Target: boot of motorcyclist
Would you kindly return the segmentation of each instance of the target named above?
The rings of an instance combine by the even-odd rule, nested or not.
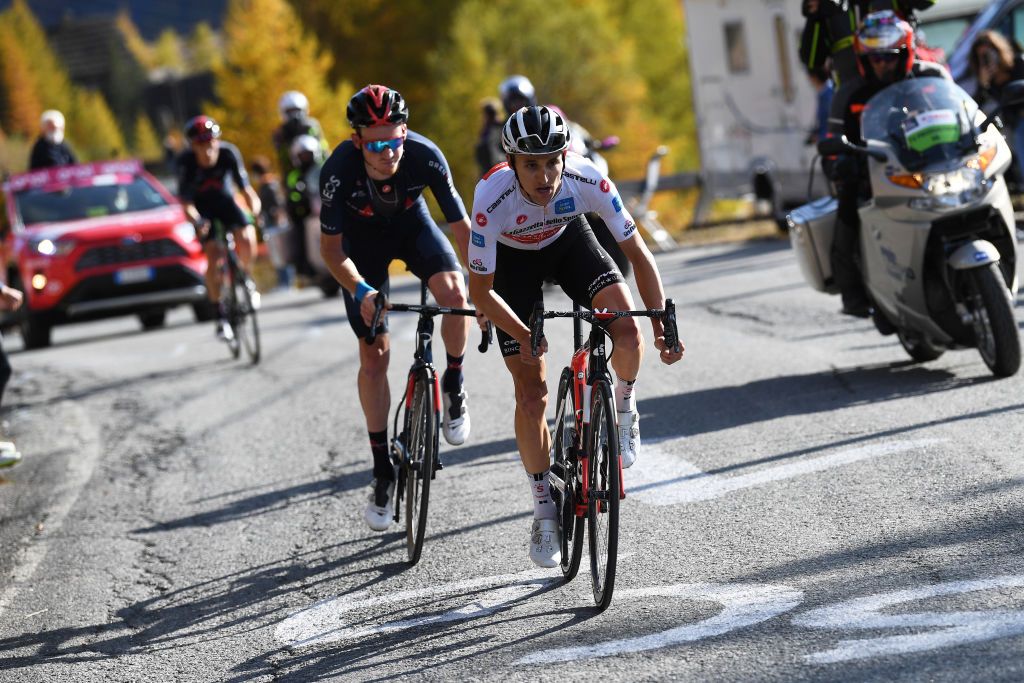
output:
[[[852,143],[864,145],[861,134],[860,117],[868,100],[887,86],[909,77],[950,77],[941,66],[915,60],[914,29],[891,10],[869,13],[855,35],[854,47],[863,84],[850,96],[844,112],[843,133]],[[870,193],[866,163],[864,156],[841,156],[833,166],[833,178],[836,182],[838,205],[834,236],[830,256],[834,280],[840,291],[842,299],[842,313],[859,317],[869,317],[871,305],[859,264],[860,250],[860,220],[858,210],[860,200]]]

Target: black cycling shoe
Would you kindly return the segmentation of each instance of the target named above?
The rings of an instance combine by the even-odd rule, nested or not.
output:
[[[860,302],[856,303],[843,305],[840,312],[845,315],[848,315],[859,318],[869,318],[871,315],[871,308],[869,303],[865,302]]]

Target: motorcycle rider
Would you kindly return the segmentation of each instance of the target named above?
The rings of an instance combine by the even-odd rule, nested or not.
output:
[[[885,87],[906,78],[923,77],[949,78],[948,72],[939,65],[915,59],[914,29],[890,9],[869,14],[854,37],[853,49],[856,56],[861,85],[851,93],[843,112],[842,133],[853,143],[863,145],[860,130],[860,118],[866,102]],[[858,317],[869,317],[870,303],[859,266],[859,201],[863,192],[868,191],[866,162],[863,156],[848,154],[839,156],[831,167],[831,175],[836,185],[838,204],[834,236],[830,252],[833,276],[842,296],[842,313]]]
[[[842,130],[845,110],[850,97],[864,82],[859,58],[854,49],[854,31],[870,13],[886,10],[895,11],[900,18],[912,23],[914,11],[931,7],[936,0],[803,0],[801,9],[806,21],[801,37],[800,56],[806,68],[812,69],[824,66],[827,59],[831,58],[832,68],[832,78],[835,89],[829,116],[829,129],[832,134],[837,134]]]
[[[317,119],[309,116],[309,102],[305,95],[298,91],[286,91],[280,97],[278,107],[282,123],[272,132],[272,142],[278,158],[280,176],[285,185],[283,189],[287,197],[291,193],[286,182],[296,168],[292,161],[292,145],[299,136],[310,136],[319,142],[322,157],[326,157],[328,148],[322,127]],[[288,202],[287,208],[291,227],[289,249],[293,266],[297,275],[306,278],[312,277],[314,273],[307,252],[305,230],[305,219],[308,213],[294,213],[293,210],[301,207]]]

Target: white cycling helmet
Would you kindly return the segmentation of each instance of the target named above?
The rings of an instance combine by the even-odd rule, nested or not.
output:
[[[546,106],[531,106],[521,108],[509,117],[502,130],[502,146],[506,154],[543,155],[566,151],[571,143],[571,131],[564,118]]]
[[[322,148],[320,142],[316,137],[309,135],[300,135],[295,138],[290,147],[290,155],[293,163],[298,167],[300,160],[300,155],[304,152],[308,152],[312,154],[315,161],[319,163],[322,159]]]
[[[298,91],[286,91],[279,99],[278,107],[282,119],[286,120],[290,118],[290,113],[294,111],[300,111],[304,117],[308,113],[309,105],[308,100],[304,94]]]

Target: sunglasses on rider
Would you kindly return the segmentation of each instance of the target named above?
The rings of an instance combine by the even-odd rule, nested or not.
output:
[[[387,140],[364,141],[363,146],[369,151],[373,153],[381,153],[386,149],[391,149],[392,151],[396,151],[404,144],[404,137],[399,137]]]
[[[900,55],[896,53],[873,53],[868,55],[869,61],[877,63],[893,63],[899,59]]]

